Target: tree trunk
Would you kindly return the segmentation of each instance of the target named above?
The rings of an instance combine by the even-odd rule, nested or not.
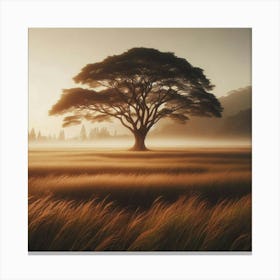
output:
[[[148,150],[145,145],[145,141],[146,135],[145,133],[141,133],[142,132],[138,132],[140,131],[134,133],[135,141],[134,146],[130,149],[133,151],[146,151]]]

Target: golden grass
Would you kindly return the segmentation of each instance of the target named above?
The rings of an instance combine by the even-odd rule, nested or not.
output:
[[[215,184],[236,184],[236,182],[247,184],[246,183],[250,182],[251,176],[250,172],[239,172],[231,173],[223,172],[225,173],[199,174],[153,174],[145,175],[123,174],[118,174],[113,176],[106,174],[95,175],[59,176],[38,177],[30,178],[29,182],[30,184],[30,192],[38,190],[54,190],[63,189],[68,190],[72,188],[97,188],[99,187],[104,189],[119,188],[125,188],[129,189],[138,188],[166,188],[164,187],[177,188],[175,187],[186,189],[193,187],[200,187],[198,186],[210,187]]]
[[[29,195],[38,195],[51,194],[54,196],[65,199],[87,200],[92,197],[105,198],[116,201],[119,205],[132,208],[143,207],[148,208],[159,195],[167,201],[175,201],[178,197],[183,195],[187,197],[191,196],[195,194],[205,198],[209,201],[215,202],[222,199],[229,198],[237,198],[245,195],[251,193],[251,174],[248,172],[223,172],[219,173],[191,174],[149,174],[145,175],[125,174],[110,175],[106,174],[94,175],[74,175],[34,177],[29,179]]]
[[[125,250],[148,251],[168,250],[175,251],[204,251],[251,250],[251,151],[247,149],[199,149],[143,152],[99,151],[77,149],[66,149],[29,150],[29,250],[49,250],[53,251],[68,250],[81,251],[104,250],[121,251]]]
[[[30,197],[29,202],[29,251],[36,251],[44,250],[51,251],[161,251],[247,251],[251,250],[251,201],[250,196],[246,196],[237,201],[232,201],[225,200],[213,206],[210,205],[196,197],[186,199],[182,197],[175,202],[170,204],[158,198],[149,209],[142,211],[128,211],[117,207],[111,202],[107,203],[103,201],[99,202],[92,200],[87,202],[79,203],[72,201],[57,200],[49,196],[38,198]]]

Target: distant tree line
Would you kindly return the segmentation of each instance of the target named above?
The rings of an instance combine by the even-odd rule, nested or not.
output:
[[[116,137],[117,135],[116,130],[112,135],[110,132],[107,127],[97,128],[92,128],[88,133],[86,130],[85,126],[83,125],[82,124],[81,129],[79,135],[70,138],[66,138],[65,133],[63,129],[59,132],[58,136],[55,134],[43,135],[40,130],[36,132],[34,128],[33,128],[29,131],[28,136],[29,141],[34,142],[32,141],[43,142],[49,142],[70,141],[72,140],[77,141],[85,141],[109,138],[112,137]]]
[[[55,134],[53,134],[43,135],[40,130],[37,133],[33,127],[29,132],[28,135],[28,140],[31,141],[64,141],[65,139],[65,135],[64,130],[62,130],[60,131],[58,136]]]

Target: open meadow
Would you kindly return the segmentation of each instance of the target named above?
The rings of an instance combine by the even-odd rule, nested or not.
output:
[[[29,150],[29,251],[251,251],[251,150],[246,148],[225,148],[162,150],[157,150],[146,152],[133,152],[117,150],[96,150],[88,148],[31,148]]]

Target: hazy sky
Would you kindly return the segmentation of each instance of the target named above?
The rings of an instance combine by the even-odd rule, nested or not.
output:
[[[104,29],[96,28],[76,29],[70,28],[66,29],[54,28],[30,28],[29,33],[29,128],[40,129],[43,134],[56,133],[61,129],[62,117],[48,116],[48,111],[59,98],[62,88],[78,87],[71,79],[87,64],[100,61],[110,55],[120,54],[133,47],[149,47],[164,51],[174,52],[176,56],[185,58],[194,66],[204,69],[206,75],[216,86],[213,92],[218,97],[224,95],[231,90],[251,85],[251,29],[227,29],[213,28],[203,29],[133,29]],[[70,128],[65,129],[66,136],[71,136],[77,133],[80,128]],[[106,126],[110,129],[114,129],[114,124],[104,124],[100,126]],[[89,129],[93,124],[85,125]]]

